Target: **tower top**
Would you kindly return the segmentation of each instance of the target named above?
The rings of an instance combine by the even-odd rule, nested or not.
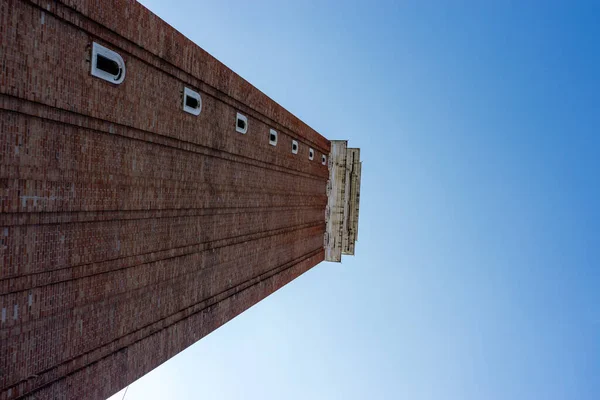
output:
[[[347,140],[333,140],[331,144],[331,149],[329,159],[329,179],[327,187],[328,203],[326,210],[326,230],[324,242],[326,261],[341,262],[342,255],[354,255],[355,243],[358,238],[358,227],[360,196],[360,187],[361,173],[360,148],[348,148]]]

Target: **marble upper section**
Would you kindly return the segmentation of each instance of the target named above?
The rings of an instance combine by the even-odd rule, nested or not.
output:
[[[327,187],[328,203],[326,210],[326,232],[324,240],[325,254],[325,261],[341,262],[342,255],[354,255],[356,242],[358,238],[358,228],[360,197],[361,164],[360,157],[360,149],[354,148],[348,148],[348,141],[334,140],[331,144],[331,151],[329,157],[329,179]]]

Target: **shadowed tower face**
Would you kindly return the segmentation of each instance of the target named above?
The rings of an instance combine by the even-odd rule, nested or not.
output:
[[[136,2],[122,0],[90,1],[4,0],[0,11],[0,203],[0,399],[31,398],[105,399],[325,259],[340,262],[342,254],[353,254],[357,235],[360,170],[359,150],[347,148],[347,142],[327,140]]]

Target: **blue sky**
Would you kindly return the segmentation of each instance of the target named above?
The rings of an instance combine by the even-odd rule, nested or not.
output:
[[[507,399],[600,399],[600,3],[568,2],[402,2],[258,2],[236,1],[204,2],[143,0],[151,10],[329,139],[349,139],[351,146],[360,147],[363,164],[360,229],[356,257],[346,257],[342,264],[323,263],[130,386],[126,399]]]

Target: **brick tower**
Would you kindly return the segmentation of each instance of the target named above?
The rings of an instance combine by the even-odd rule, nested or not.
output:
[[[128,0],[0,0],[0,399],[102,399],[107,398],[322,261],[341,261],[341,254],[353,254],[357,235],[360,170],[359,150],[347,148],[347,142],[327,140],[139,4]]]

